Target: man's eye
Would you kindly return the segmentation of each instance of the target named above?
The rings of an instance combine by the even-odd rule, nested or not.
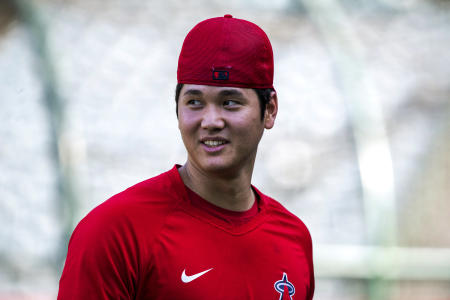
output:
[[[199,106],[201,105],[201,101],[194,99],[189,100],[187,103],[189,106]]]
[[[223,102],[223,105],[226,107],[235,107],[239,105],[240,103],[238,101],[232,100],[227,100]]]

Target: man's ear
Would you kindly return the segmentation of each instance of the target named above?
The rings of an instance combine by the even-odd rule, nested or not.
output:
[[[278,102],[277,95],[276,91],[272,91],[270,95],[270,99],[266,106],[266,108],[264,118],[264,127],[267,129],[271,129],[274,125],[274,124],[278,110]]]

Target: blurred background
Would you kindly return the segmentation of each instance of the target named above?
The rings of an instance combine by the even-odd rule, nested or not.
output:
[[[372,300],[377,299],[442,300],[450,297],[450,1],[438,0],[183,0],[0,0],[0,299],[55,299],[67,249],[68,239],[74,227],[92,208],[123,189],[185,162],[186,154],[177,127],[174,98],[177,59],[185,35],[198,21],[228,13],[260,25],[271,39],[275,57],[275,82],[280,108],[275,127],[265,133],[258,154],[253,181],[263,192],[275,197],[307,224],[313,237],[316,280],[316,299]]]

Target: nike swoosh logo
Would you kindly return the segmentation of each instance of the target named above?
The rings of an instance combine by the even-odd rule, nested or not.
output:
[[[184,269],[181,276],[181,278],[182,282],[187,283],[188,283],[200,277],[206,273],[212,270],[213,268],[206,270],[202,272],[192,275],[188,276],[188,274],[187,276]]]

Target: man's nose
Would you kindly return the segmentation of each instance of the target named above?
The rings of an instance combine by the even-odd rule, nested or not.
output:
[[[203,129],[210,130],[219,130],[224,128],[225,124],[222,113],[221,113],[220,109],[214,106],[209,106],[204,109],[204,112],[202,118],[201,126]]]

